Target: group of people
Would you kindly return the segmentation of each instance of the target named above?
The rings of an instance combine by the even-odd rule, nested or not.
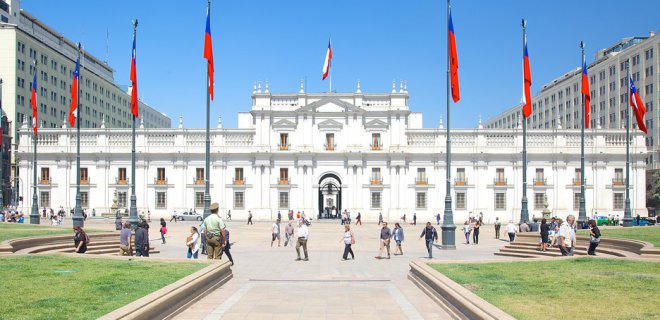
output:
[[[470,219],[472,220],[467,220],[464,222],[463,229],[466,241],[465,244],[470,244],[470,236],[472,233],[472,238],[474,246],[475,245],[477,245],[479,241],[480,228],[482,224],[481,220],[479,219]]]
[[[0,208],[0,222],[17,223],[24,223],[25,217],[24,219],[24,215],[22,211],[18,211],[16,207],[12,206],[10,206],[5,209],[6,208]]]
[[[395,223],[394,230],[390,229],[387,222],[382,222],[382,226],[380,230],[379,243],[380,243],[378,256],[374,257],[377,259],[391,259],[390,247],[392,238],[395,242],[394,255],[403,255],[402,244],[405,238],[403,229],[399,223]],[[432,253],[433,243],[437,242],[438,238],[437,230],[432,226],[431,222],[427,222],[420,235],[420,239],[425,238],[425,245],[428,252],[428,257],[432,259]],[[387,256],[383,258],[383,251],[386,251]]]
[[[568,215],[565,221],[559,219],[553,218],[549,224],[546,219],[542,219],[540,227],[541,240],[540,251],[546,251],[550,247],[557,245],[563,257],[564,256],[572,256],[576,243],[576,237],[577,223],[574,215]],[[600,242],[601,234],[596,221],[592,219],[585,222],[589,231],[589,247],[587,251],[587,255],[596,255],[596,249]]]

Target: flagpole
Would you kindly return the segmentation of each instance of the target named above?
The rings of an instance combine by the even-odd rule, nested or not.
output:
[[[3,152],[4,150],[4,134],[2,126],[2,87],[3,81],[0,77],[0,211],[4,212],[4,197],[3,195],[4,191],[3,187],[5,186],[4,181],[4,177],[2,173],[4,156]]]
[[[211,214],[210,207],[211,198],[210,195],[210,130],[210,89],[213,84],[208,71],[208,65],[207,68],[206,91],[206,126],[205,157],[205,184],[204,205],[203,218],[205,219]],[[208,6],[208,14],[210,19],[211,2],[212,1],[208,0],[207,4]]]
[[[581,158],[580,181],[580,186],[581,190],[579,208],[578,223],[583,224],[587,219],[586,213],[585,198],[585,184],[586,180],[585,178],[586,174],[585,169],[585,128],[586,124],[585,122],[586,118],[585,111],[585,98],[583,93],[582,96],[582,110],[581,143]],[[584,69],[585,66],[584,42],[580,41],[581,55],[581,62]]]
[[[450,0],[447,0],[447,53],[447,67],[446,76],[447,80],[446,85],[446,109],[447,117],[446,140],[446,188],[445,205],[442,229],[442,244],[441,248],[445,250],[455,250],[455,228],[452,208],[451,185],[451,138],[450,103],[450,61],[449,52],[450,48],[449,29],[449,21],[451,5],[450,4]]]
[[[81,180],[80,169],[80,133],[81,113],[80,109],[81,109],[80,103],[81,97],[80,93],[82,88],[82,79],[80,70],[83,68],[79,68],[78,73],[78,86],[79,86],[77,94],[78,95],[76,113],[76,182],[76,192],[74,214],[73,219],[72,217],[73,226],[83,227],[84,223],[84,218],[82,212],[81,203],[80,184]],[[81,62],[80,58],[81,54],[81,45],[79,42],[78,47],[78,61]]]
[[[523,162],[523,170],[522,174],[523,180],[523,185],[521,205],[521,214],[519,223],[524,223],[528,222],[529,218],[528,206],[527,191],[527,126],[527,118],[523,116],[522,122],[523,132],[523,150],[522,154]],[[522,19],[523,39],[523,60],[525,57],[526,27],[526,23],[525,19]],[[526,101],[526,103],[531,103],[531,101]]]
[[[33,187],[32,204],[30,218],[30,224],[40,224],[40,219],[38,211],[37,198],[37,135],[33,128],[33,142],[34,146],[33,155]],[[37,98],[38,94],[36,91],[38,87],[37,87],[36,83],[32,85],[35,87],[35,98],[34,104],[36,108],[37,102]],[[37,73],[37,63],[35,58],[34,63],[34,68],[35,76]],[[38,120],[33,118],[33,126],[35,125],[38,127]]]
[[[630,169],[630,114],[629,110],[630,106],[626,106],[626,168],[626,187],[625,202],[623,224],[624,227],[633,227],[633,220],[631,212],[629,193]],[[630,84],[631,82],[631,74],[629,68],[629,59],[626,62],[626,67],[628,78],[628,89],[629,101],[635,97],[630,97],[631,88]]]
[[[133,230],[137,230],[138,218],[138,212],[136,204],[136,193],[135,189],[136,179],[136,169],[135,171],[136,163],[136,116],[132,114],[132,110],[131,109],[132,119],[132,138],[131,161],[131,193],[129,215],[129,221]],[[133,28],[135,47],[135,56],[137,56],[136,32],[138,25],[138,21],[136,18],[133,22]],[[137,64],[137,61],[133,62]],[[130,98],[133,100],[133,97]]]

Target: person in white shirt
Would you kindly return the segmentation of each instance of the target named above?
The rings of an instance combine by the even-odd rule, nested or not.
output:
[[[296,261],[305,260],[303,261],[308,261],[308,256],[307,243],[309,235],[307,226],[301,218],[298,222],[298,230],[297,234],[298,238],[296,246],[297,257]],[[300,249],[301,245],[303,247],[304,255],[306,256],[302,260],[300,254]]]
[[[517,228],[515,224],[513,224],[513,221],[509,221],[509,224],[505,227],[505,231],[506,231],[509,237],[510,242],[512,242],[516,239],[515,238],[517,232]]]
[[[199,233],[197,228],[193,226],[192,228],[191,226],[191,234],[187,237],[186,241],[186,245],[188,248],[187,258],[190,259],[198,259],[199,243]]]
[[[271,247],[272,247],[275,240],[277,239],[278,243],[278,247],[281,246],[280,227],[279,223],[280,219],[276,220],[272,227],[272,236]]]
[[[561,224],[559,232],[559,248],[563,256],[572,256],[576,238],[575,237],[575,230],[573,226],[575,219],[575,215],[568,215],[566,220]]]

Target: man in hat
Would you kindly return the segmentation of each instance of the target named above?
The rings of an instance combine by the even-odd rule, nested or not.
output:
[[[204,220],[204,235],[207,241],[207,259],[216,259],[218,260],[222,258],[222,253],[225,236],[225,224],[218,213],[219,207],[218,203],[212,203],[210,207],[211,214]]]

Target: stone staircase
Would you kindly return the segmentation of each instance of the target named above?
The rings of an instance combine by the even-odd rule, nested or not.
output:
[[[4,247],[6,253],[28,254],[47,253],[74,253],[74,249],[73,236],[65,236],[35,237],[16,239],[8,241]],[[85,254],[98,255],[118,255],[119,251],[119,233],[102,233],[100,234],[89,234],[90,239],[90,243]],[[150,255],[161,253],[154,246],[150,246]]]
[[[548,248],[546,252],[539,251],[540,234],[536,233],[527,233],[525,234],[519,234],[514,242],[507,245],[493,254],[500,256],[505,256],[519,258],[561,257],[561,253],[558,247]],[[596,255],[604,257],[639,257],[639,255],[633,252],[627,251],[625,247],[613,245],[605,243],[601,243],[596,250]],[[586,256],[590,240],[586,237],[577,237],[577,245],[574,249],[574,256]]]

